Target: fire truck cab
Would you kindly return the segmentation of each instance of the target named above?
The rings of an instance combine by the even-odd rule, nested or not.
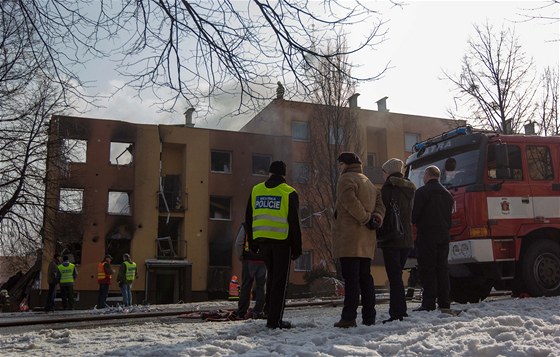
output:
[[[504,135],[473,130],[470,126],[455,129],[414,145],[414,152],[407,160],[407,177],[419,187],[423,185],[422,179],[425,168],[431,164],[441,169],[441,183],[454,195],[455,205],[452,216],[451,239],[448,259],[450,272],[451,298],[460,303],[477,302],[486,298],[493,288],[497,290],[511,290],[514,295],[547,296],[560,295],[560,136],[544,137],[529,135]]]

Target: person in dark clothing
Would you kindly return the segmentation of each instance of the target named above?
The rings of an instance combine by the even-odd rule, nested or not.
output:
[[[263,259],[260,255],[249,250],[248,245],[245,224],[243,223],[236,238],[235,246],[237,255],[242,262],[242,281],[238,305],[238,309],[236,313],[237,317],[241,319],[248,317],[255,319],[264,317],[266,309],[265,302],[266,266]],[[251,316],[247,315],[251,300],[251,293],[253,290],[256,300]],[[255,290],[252,289],[255,282]]]
[[[435,310],[437,304],[440,309],[450,308],[450,289],[448,265],[449,239],[449,230],[451,226],[451,220],[454,203],[453,197],[445,187],[441,185],[439,179],[441,174],[439,168],[435,166],[428,166],[425,170],[423,180],[425,184],[416,191],[412,215],[412,223],[416,225],[417,231],[417,237],[416,241],[417,249],[419,274],[423,289],[421,306],[414,311],[428,311]]]
[[[299,199],[296,190],[285,182],[286,166],[283,161],[275,161],[270,164],[268,180],[253,187],[251,196],[247,205],[245,222],[247,230],[249,249],[260,254],[264,259],[267,270],[265,305],[268,307],[267,328],[291,328],[291,323],[282,320],[290,270],[290,259],[295,261],[302,253],[302,245],[299,215]]]
[[[389,160],[382,165],[382,169],[386,179],[381,191],[383,202],[388,212],[393,201],[398,206],[403,232],[400,236],[396,235],[391,239],[379,242],[378,246],[382,249],[385,267],[389,282],[390,303],[389,310],[389,319],[383,321],[383,323],[399,320],[402,321],[404,317],[408,316],[404,286],[402,278],[402,273],[409,254],[413,247],[411,216],[412,214],[412,204],[416,187],[411,181],[403,177],[402,171],[404,164],[401,160],[394,158]],[[387,223],[388,214],[386,213],[383,224]]]
[[[61,263],[60,258],[60,254],[55,254],[52,261],[49,263],[47,276],[47,280],[49,287],[48,293],[45,306],[45,312],[50,312],[55,310],[56,287],[58,282],[57,278],[58,272],[58,265]]]

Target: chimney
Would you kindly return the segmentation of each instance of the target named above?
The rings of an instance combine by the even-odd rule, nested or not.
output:
[[[188,127],[194,127],[194,124],[192,120],[192,114],[195,110],[195,109],[191,107],[184,112],[185,120],[185,126]]]
[[[378,111],[381,112],[386,112],[390,111],[387,109],[386,100],[388,99],[387,95],[376,102],[378,107]]]
[[[530,122],[524,125],[524,130],[526,135],[534,135],[536,134],[535,129],[535,122]]]
[[[349,107],[352,108],[359,108],[358,106],[357,99],[360,94],[358,93],[354,93],[349,99],[348,97]]]

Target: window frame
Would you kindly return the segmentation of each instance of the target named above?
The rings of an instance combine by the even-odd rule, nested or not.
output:
[[[309,124],[307,121],[303,121],[293,120],[291,124],[291,133],[292,139],[293,141],[297,141],[308,142],[310,138],[309,129]],[[302,127],[298,129],[305,128],[305,137],[304,137],[300,135],[295,135],[298,131],[296,130],[298,125]]]
[[[210,160],[210,169],[211,173],[227,174],[231,174],[232,172],[232,162],[233,156],[231,151],[223,150],[212,149],[211,151]],[[214,167],[214,160],[213,155],[215,154],[227,154],[229,157],[228,164],[230,165],[226,165],[222,166],[228,168],[228,170],[215,170]]]
[[[252,156],[252,167],[251,169],[252,175],[259,176],[268,176],[268,170],[272,161],[272,155],[264,154],[253,153]],[[255,157],[266,158],[268,159],[268,163],[262,172],[263,173],[255,172]]]
[[[312,250],[304,250],[300,256],[295,260],[294,269],[295,272],[307,272],[312,271],[313,263],[313,257]]]
[[[84,197],[85,199],[84,192],[85,194],[84,189],[79,188],[75,188],[61,187],[59,190],[59,194],[58,211],[73,214],[80,214],[84,212]],[[62,195],[63,192],[79,192],[80,194],[80,209],[78,210],[71,209],[63,209],[62,204],[63,204],[63,200]],[[67,199],[74,199],[78,197],[73,198],[69,196]],[[73,206],[72,205],[68,205],[69,208]]]
[[[107,208],[106,212],[108,215],[115,216],[132,216],[132,193],[128,191],[124,191],[109,189],[107,195]],[[111,206],[111,194],[114,193],[126,194],[126,195],[128,199],[128,212],[126,213],[119,212],[113,211],[110,210]],[[118,201],[118,197],[117,199],[114,201]]]
[[[209,216],[208,214],[209,220],[222,221],[231,221],[232,219],[232,197],[230,196],[210,195],[209,200]],[[212,214],[213,210],[212,209],[212,200],[215,199],[228,199],[229,201],[229,205],[228,212],[227,210],[228,216],[226,217],[213,217]]]

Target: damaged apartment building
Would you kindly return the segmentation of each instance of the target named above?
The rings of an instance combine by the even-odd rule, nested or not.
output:
[[[79,275],[74,287],[78,308],[91,308],[97,303],[97,266],[106,253],[112,255],[114,268],[118,270],[124,253],[129,253],[137,264],[139,277],[133,284],[133,301],[155,304],[185,302],[227,297],[228,282],[233,274],[241,275],[241,267],[234,251],[234,239],[242,222],[252,186],[267,179],[268,167],[273,160],[284,160],[288,165],[287,181],[300,191],[305,190],[310,180],[300,179],[307,174],[309,119],[317,105],[280,99],[274,100],[238,132],[193,127],[190,117],[192,110],[187,111],[185,125],[136,124],[122,121],[64,116],[53,116],[50,125],[43,236],[44,243],[40,287],[36,295],[36,305],[42,304],[48,289],[46,274],[49,262],[55,252],[67,255],[77,266]],[[385,110],[385,97],[377,110],[363,110],[358,107],[355,94],[347,110],[355,113],[364,145],[362,154],[366,173],[375,184],[383,184],[380,165],[391,156],[405,159],[414,143],[465,123],[452,120],[393,113]],[[311,225],[303,224],[304,253],[292,267],[290,281],[294,284],[304,284],[303,274],[319,263],[317,249],[306,236],[312,233]],[[121,301],[119,289],[115,280],[111,286],[109,301]],[[309,216],[313,209],[300,201],[302,217]],[[382,285],[386,279],[381,274],[375,284]]]

